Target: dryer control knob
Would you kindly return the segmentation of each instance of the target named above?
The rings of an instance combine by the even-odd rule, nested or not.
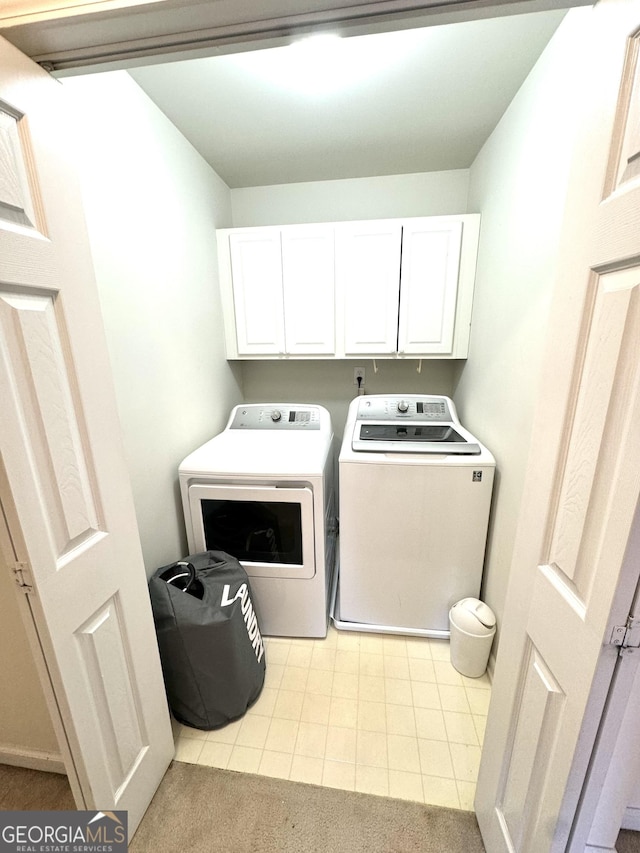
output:
[[[409,409],[409,405],[406,401],[402,400],[397,405],[398,412],[402,413],[406,413]]]
[[[282,417],[282,413],[278,410],[274,410],[273,412],[272,410],[271,417],[272,421],[276,422],[280,421]]]

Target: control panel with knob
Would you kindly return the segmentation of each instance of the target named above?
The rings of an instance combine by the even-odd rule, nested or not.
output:
[[[435,422],[449,422],[457,419],[452,400],[446,397],[431,395],[399,395],[373,395],[362,397],[358,404],[356,416],[358,420],[381,421],[391,421],[400,419],[404,422],[410,420],[424,423]]]
[[[307,405],[297,406],[290,406],[286,404],[267,405],[263,404],[248,404],[236,407],[233,411],[228,429],[249,429],[285,431],[316,431],[321,429],[325,410],[318,406]]]

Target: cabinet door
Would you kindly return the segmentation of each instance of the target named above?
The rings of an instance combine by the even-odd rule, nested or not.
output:
[[[336,232],[336,277],[343,313],[342,337],[345,355],[365,353],[376,354],[395,353],[397,345],[397,327],[400,278],[401,224],[397,221],[372,221],[340,225]]]
[[[335,351],[334,282],[334,231],[331,225],[313,225],[287,228],[282,229],[282,251],[285,333],[285,349],[288,354],[333,355]]]
[[[430,354],[435,353],[450,354],[453,349],[454,330],[456,315],[456,303],[462,233],[462,222],[445,219],[431,218],[416,222],[405,222],[403,227],[398,350],[399,354]]]
[[[257,228],[250,231],[234,233],[229,235],[238,355],[283,354],[285,349],[280,228]]]

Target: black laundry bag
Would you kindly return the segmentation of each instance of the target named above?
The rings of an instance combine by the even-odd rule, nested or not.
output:
[[[242,716],[260,695],[265,679],[265,659],[264,646],[246,572],[236,558],[222,551],[209,551],[188,556],[184,560],[158,569],[148,582],[164,678],[170,707],[176,719],[188,726],[206,730],[220,727]]]

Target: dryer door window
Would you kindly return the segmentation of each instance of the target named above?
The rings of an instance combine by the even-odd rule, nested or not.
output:
[[[250,576],[274,577],[309,578],[315,575],[313,515],[313,494],[309,487],[280,488],[264,486],[244,486],[208,484],[191,486],[189,490],[191,514],[197,550],[222,550],[238,558]]]

